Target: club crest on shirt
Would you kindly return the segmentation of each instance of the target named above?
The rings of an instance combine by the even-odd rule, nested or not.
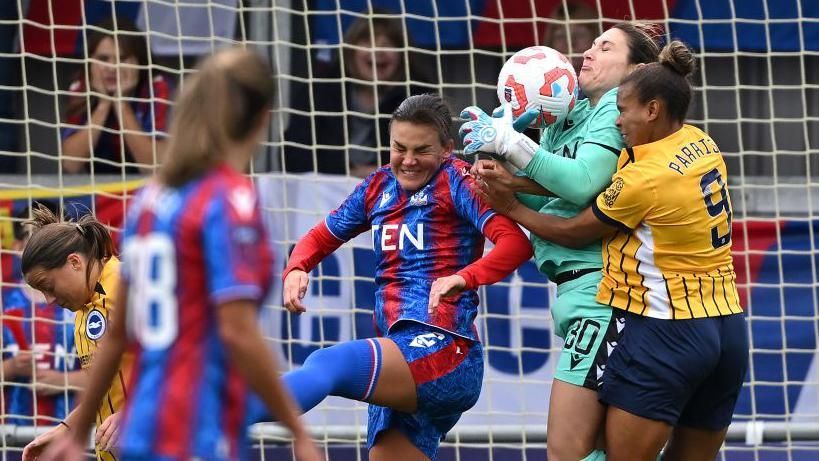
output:
[[[622,178],[618,177],[614,179],[611,185],[607,188],[603,194],[603,198],[605,203],[607,207],[612,207],[617,199],[624,186],[624,182]]]
[[[93,308],[89,313],[86,319],[85,329],[87,337],[91,340],[95,341],[99,339],[104,335],[106,328],[106,317],[98,310]]]
[[[415,193],[409,200],[409,206],[422,206],[428,204],[428,194],[425,189]]]

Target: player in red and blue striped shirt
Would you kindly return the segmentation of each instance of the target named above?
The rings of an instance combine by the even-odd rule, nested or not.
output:
[[[343,203],[296,245],[285,272],[284,303],[291,312],[302,312],[308,280],[307,274],[326,256],[358,234],[371,230],[376,261],[376,290],[375,322],[380,338],[353,341],[318,350],[309,356],[301,368],[284,376],[285,381],[304,411],[309,410],[330,394],[369,402],[368,446],[371,460],[435,459],[441,438],[479,398],[483,371],[482,349],[474,325],[478,304],[477,287],[502,280],[533,254],[527,239],[515,223],[491,210],[474,192],[475,183],[467,163],[450,156],[455,144],[450,136],[451,114],[440,96],[427,94],[409,97],[394,111],[391,123],[391,162],[367,177]],[[497,245],[483,258],[485,237]]]
[[[293,433],[295,454],[300,461],[318,461],[321,457],[297,417],[297,410],[276,374],[276,362],[256,324],[257,309],[268,291],[273,263],[255,192],[249,179],[242,175],[268,128],[274,85],[269,67],[260,56],[240,48],[219,52],[204,61],[198,72],[186,85],[177,105],[167,160],[163,163],[158,180],[148,184],[131,205],[123,239],[121,300],[110,324],[115,334],[106,334],[95,358],[86,399],[96,405],[126,345],[136,352],[131,388],[118,449],[120,460],[246,460],[247,411],[253,398],[251,388]],[[53,446],[60,459],[73,458],[87,434],[94,416],[83,410],[72,442]],[[97,407],[83,403],[81,410]]]
[[[67,310],[53,304],[38,304],[33,306],[31,301],[26,298],[27,303],[4,310],[2,325],[3,332],[2,355],[4,361],[12,359],[22,353],[26,364],[26,373],[19,376],[5,375],[6,382],[4,391],[9,391],[4,424],[33,425],[53,425],[64,419],[73,408],[74,390],[66,391],[57,387],[83,380],[77,376],[81,373],[74,345],[73,318]],[[33,355],[34,360],[37,388],[32,388],[31,357],[27,352]]]

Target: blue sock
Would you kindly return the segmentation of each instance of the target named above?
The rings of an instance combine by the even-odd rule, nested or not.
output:
[[[338,396],[363,401],[371,397],[379,377],[382,361],[381,349],[378,341],[374,339],[352,341],[317,350],[308,356],[302,367],[283,376],[283,380],[301,409],[306,412],[317,405],[329,395]]]

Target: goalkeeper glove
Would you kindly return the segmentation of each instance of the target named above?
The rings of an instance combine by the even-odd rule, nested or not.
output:
[[[538,148],[538,144],[516,130],[512,118],[512,109],[507,103],[502,112],[496,111],[501,117],[491,117],[478,107],[472,106],[466,108],[460,113],[460,118],[467,121],[459,129],[459,135],[464,142],[464,155],[474,155],[480,151],[495,155],[499,159],[508,162],[518,169],[524,169],[534,156]],[[534,118],[530,118],[518,124],[521,128],[527,126]],[[530,117],[529,111],[519,118]]]

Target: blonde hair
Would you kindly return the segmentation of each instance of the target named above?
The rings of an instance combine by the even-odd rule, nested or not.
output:
[[[198,73],[187,81],[176,102],[165,159],[159,171],[159,178],[166,186],[177,187],[203,174],[225,159],[229,152],[225,152],[230,143],[243,141],[257,129],[260,118],[270,109],[275,93],[275,84],[271,68],[260,55],[242,48],[232,48],[220,51],[204,60],[198,67]]]

